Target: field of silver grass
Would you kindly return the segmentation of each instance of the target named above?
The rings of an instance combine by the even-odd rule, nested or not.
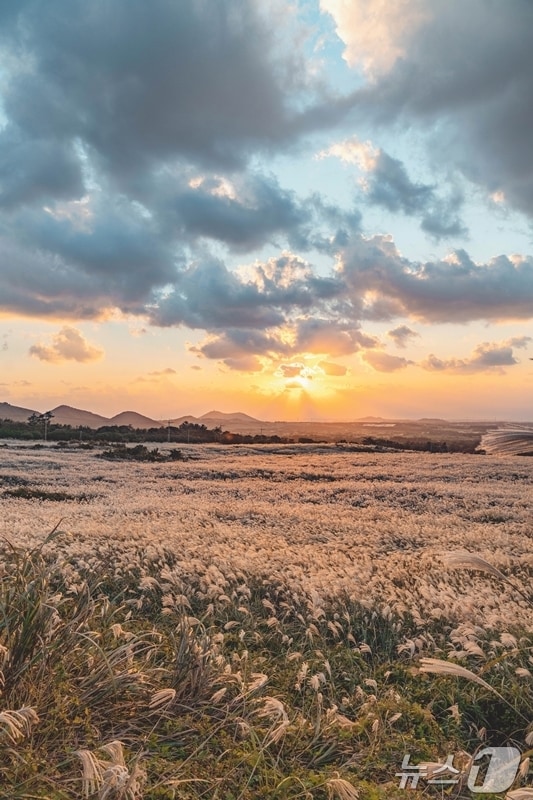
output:
[[[355,453],[333,447],[183,447],[187,460],[168,463],[107,462],[90,450],[35,449],[12,444],[1,449],[0,496],[3,563],[0,650],[3,689],[0,698],[0,732],[7,746],[4,756],[9,797],[215,797],[227,800],[258,797],[369,798],[404,796],[394,777],[406,751],[434,762],[450,749],[472,753],[487,737],[519,741],[523,751],[531,740],[531,598],[531,460],[517,457]],[[533,797],[528,785],[526,752],[515,791]],[[452,666],[469,671],[479,682],[449,671]]]

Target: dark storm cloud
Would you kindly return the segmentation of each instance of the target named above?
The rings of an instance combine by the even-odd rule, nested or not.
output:
[[[531,45],[531,31],[533,27],[533,4],[528,0],[516,0],[511,4],[486,0],[423,0],[419,5],[425,21],[414,27],[403,43],[405,50],[392,67],[360,93],[355,106],[357,114],[371,114],[378,123],[398,122],[402,126],[423,123],[432,134],[434,161],[459,168],[467,178],[484,187],[488,192],[503,191],[509,204],[533,216],[533,162],[531,158],[531,130],[533,126],[533,49]]]

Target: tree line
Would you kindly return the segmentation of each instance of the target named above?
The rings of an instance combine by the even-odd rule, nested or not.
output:
[[[151,442],[240,444],[245,443],[291,443],[295,440],[277,436],[253,435],[239,434],[224,430],[220,427],[209,428],[204,424],[185,421],[178,426],[169,425],[164,427],[136,428],[130,425],[106,425],[95,429],[87,426],[77,426],[55,423],[51,411],[43,414],[33,413],[26,421],[0,420],[0,439],[8,438],[31,441],[102,443],[134,443]]]

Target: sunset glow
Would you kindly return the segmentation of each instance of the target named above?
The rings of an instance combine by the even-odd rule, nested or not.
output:
[[[130,408],[157,420],[210,411],[241,411],[263,420],[347,420],[368,415],[401,418],[431,417],[530,420],[533,394],[533,294],[531,129],[533,57],[529,42],[533,9],[518,3],[510,15],[506,3],[409,0],[389,5],[378,0],[296,0],[225,0],[216,6],[196,0],[132,5],[125,0],[105,4],[27,0],[0,14],[0,402],[42,411],[64,403],[108,416]]]

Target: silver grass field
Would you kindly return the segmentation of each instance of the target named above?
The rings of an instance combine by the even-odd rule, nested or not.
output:
[[[183,446],[184,461],[154,463],[111,462],[96,457],[97,449],[22,446],[11,442],[0,450],[0,681],[1,798],[211,798],[241,800],[258,797],[368,800],[417,796],[399,788],[397,774],[407,752],[415,763],[441,763],[453,752],[456,764],[467,765],[483,744],[515,744],[523,754],[519,775],[505,796],[513,800],[533,798],[528,752],[533,743],[532,491],[533,460],[517,456],[404,453],[357,453],[332,446]],[[461,776],[445,796],[472,797]],[[444,789],[420,784],[419,793],[442,798]]]

